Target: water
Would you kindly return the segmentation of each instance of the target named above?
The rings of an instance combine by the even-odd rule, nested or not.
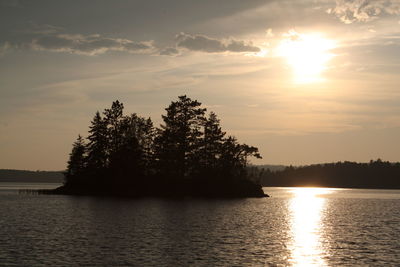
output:
[[[224,200],[188,199],[184,200],[143,199],[139,200],[45,195],[19,195],[17,188],[47,188],[53,185],[2,184],[0,190],[0,266],[203,266],[262,266],[266,265],[289,266],[352,266],[356,265],[395,266],[400,265],[400,190],[371,190],[315,188],[264,188],[273,198]]]

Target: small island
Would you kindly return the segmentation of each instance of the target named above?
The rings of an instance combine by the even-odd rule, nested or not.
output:
[[[240,144],[235,137],[229,136],[221,129],[220,122],[215,113],[211,112],[207,115],[206,108],[201,108],[201,103],[184,95],[179,97],[166,108],[166,115],[162,115],[163,123],[159,128],[154,127],[151,118],[144,118],[135,114],[123,115],[124,105],[118,101],[114,101],[110,109],[105,109],[102,113],[96,112],[90,126],[87,139],[79,135],[72,147],[65,176],[64,185],[56,189],[42,192],[53,194],[111,196],[132,197],[211,197],[216,198],[255,197],[266,197],[260,184],[256,183],[249,175],[247,171],[249,157],[261,158],[258,148],[244,144]]]

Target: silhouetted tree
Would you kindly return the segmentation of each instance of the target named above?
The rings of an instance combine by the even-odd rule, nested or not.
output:
[[[153,156],[152,153],[152,145],[154,137],[154,128],[151,120],[140,117],[135,114],[128,116],[123,116],[120,122],[119,131],[120,136],[118,138],[120,143],[117,150],[113,154],[113,164],[110,166],[116,170],[119,174],[125,178],[125,183],[127,178],[132,180],[128,182],[137,182],[137,179],[143,179],[144,176],[151,173],[152,161]]]
[[[108,136],[107,123],[101,116],[97,111],[91,123],[89,132],[87,148],[87,165],[89,169],[93,170],[97,174],[106,168],[108,164],[108,160],[109,152],[108,154],[109,146],[109,141]]]
[[[121,104],[118,100],[113,102],[111,108],[109,109],[105,109],[103,113],[105,117],[104,119],[107,125],[107,135],[109,142],[109,152],[110,156],[114,154],[118,150],[121,145],[121,142],[120,123],[123,118],[123,109],[124,107],[122,103]],[[112,158],[109,159],[112,160]]]
[[[72,150],[68,161],[67,168],[65,175],[66,180],[66,184],[70,183],[74,183],[78,181],[76,179],[80,177],[83,173],[86,167],[86,160],[85,156],[86,152],[84,139],[83,139],[81,135],[77,135],[79,136],[73,144]]]
[[[230,136],[225,139],[222,145],[221,157],[219,161],[220,166],[223,171],[225,177],[229,177],[244,178],[246,175],[246,167],[248,162],[248,158],[251,157],[262,158],[258,151],[258,148],[244,144],[239,144],[235,137]]]
[[[141,165],[143,168],[144,174],[147,175],[154,174],[154,167],[155,169],[154,162],[154,140],[156,135],[156,131],[153,125],[151,118],[147,118],[147,119],[140,117],[135,114],[131,115],[131,120],[135,123],[135,127],[133,129],[139,145],[140,146],[142,158],[141,159]]]
[[[166,108],[167,114],[162,116],[164,123],[159,130],[156,142],[156,153],[158,162],[159,170],[164,176],[174,177],[178,179],[189,176],[193,168],[199,161],[198,151],[200,150],[202,133],[202,127],[205,121],[205,108],[201,108],[201,103],[191,99],[185,95],[179,97],[178,101],[174,101]]]
[[[222,131],[219,120],[214,112],[210,112],[210,113],[204,124],[204,129],[203,144],[202,149],[200,154],[201,160],[201,169],[200,175],[214,175],[212,176],[220,175],[218,172],[218,163],[221,158],[222,150],[222,146],[224,141],[224,137],[226,133]]]

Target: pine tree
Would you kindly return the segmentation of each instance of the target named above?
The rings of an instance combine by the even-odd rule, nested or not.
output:
[[[109,143],[107,133],[108,135],[107,128],[107,124],[105,120],[101,116],[99,112],[96,112],[95,116],[91,122],[88,139],[87,152],[88,169],[92,171],[95,175],[107,167],[108,163],[109,149]]]
[[[202,163],[203,167],[207,170],[213,170],[217,167],[216,165],[218,160],[221,156],[221,147],[223,143],[225,134],[227,134],[221,130],[220,121],[215,113],[211,112],[205,123],[204,128],[204,141],[201,158],[202,158]]]
[[[258,151],[258,148],[244,144],[239,144],[235,137],[230,136],[224,139],[221,148],[221,157],[218,163],[225,177],[234,178],[246,178],[246,167],[248,163],[248,158],[251,157],[262,158]]]
[[[140,164],[143,169],[143,173],[147,175],[153,174],[154,162],[153,164],[154,154],[154,143],[155,133],[156,133],[154,128],[153,123],[150,118],[145,119],[145,118],[137,116],[135,113],[130,116],[131,123],[133,132],[136,138],[141,151],[141,155]]]
[[[84,171],[86,166],[86,151],[84,139],[79,134],[77,139],[73,144],[72,151],[71,151],[65,175],[66,184],[73,184],[77,182]]]
[[[117,100],[112,103],[112,105],[110,109],[105,109],[103,113],[105,117],[104,119],[107,125],[107,137],[109,141],[109,147],[108,147],[110,155],[114,154],[118,150],[121,145],[121,138],[120,125],[121,121],[123,118],[123,111],[124,107],[123,104]]]
[[[125,116],[121,118],[118,127],[117,138],[118,142],[117,146],[111,151],[111,157],[110,168],[112,172],[116,179],[116,183],[128,184],[134,182],[138,176],[142,176],[142,171],[141,162],[142,152],[136,134],[136,121],[131,119],[133,117]]]
[[[136,176],[142,177],[144,174],[144,169],[143,150],[141,145],[139,139],[142,139],[142,132],[140,122],[143,120],[135,114],[131,114],[133,115],[123,117],[120,123],[120,137],[121,145],[115,153],[115,159],[118,161],[114,164],[118,164],[120,169],[124,173],[128,173],[132,176]]]
[[[205,108],[201,108],[201,103],[190,99],[185,95],[179,97],[178,101],[173,102],[166,108],[167,114],[162,116],[164,123],[159,130],[159,134],[156,140],[157,157],[159,164],[160,172],[164,175],[177,178],[181,178],[189,176],[199,161],[199,152],[202,143],[201,138],[203,134],[202,130],[205,120]]]

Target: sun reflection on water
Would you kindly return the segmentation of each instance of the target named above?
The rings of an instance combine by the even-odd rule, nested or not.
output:
[[[291,189],[294,196],[291,200],[290,204],[290,208],[292,216],[291,221],[291,227],[292,241],[289,247],[291,254],[291,263],[295,266],[322,266],[326,265],[323,258],[324,252],[322,242],[321,214],[325,204],[325,199],[318,196],[331,193],[332,189],[320,188],[294,188]]]

